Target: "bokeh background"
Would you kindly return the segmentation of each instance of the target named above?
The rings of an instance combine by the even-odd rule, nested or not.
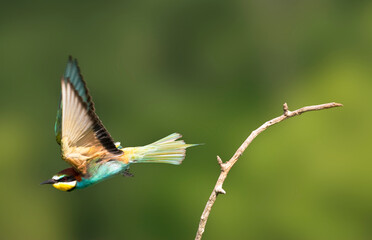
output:
[[[202,211],[219,174],[216,155],[227,161],[250,133],[264,122],[282,114],[282,104],[287,101],[291,110],[304,106],[334,101],[343,103],[345,107],[302,115],[270,128],[254,141],[231,171],[224,186],[227,195],[218,197],[206,228],[204,239],[364,240],[372,238],[372,152],[371,148],[372,54],[372,3],[367,1],[314,0],[310,1],[172,0],[147,1],[2,1],[0,9],[0,179],[0,239],[103,239],[194,239]],[[206,143],[188,150],[186,159],[181,166],[161,165],[136,165],[131,168],[135,178],[116,177],[84,190],[66,193],[38,184],[68,166],[60,157],[53,130],[60,92],[60,79],[70,54],[78,59],[100,117],[114,138],[125,146],[136,146],[150,143],[173,132],[181,132],[188,143]]]

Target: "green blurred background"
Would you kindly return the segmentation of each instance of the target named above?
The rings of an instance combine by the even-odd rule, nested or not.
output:
[[[257,138],[233,168],[224,186],[228,194],[218,198],[206,227],[205,239],[359,240],[372,238],[371,112],[372,68],[372,3],[368,1],[339,1],[333,0],[291,1],[192,0],[124,1],[22,1],[2,2],[0,10],[0,189],[0,234],[2,239],[194,239],[202,211],[219,174],[216,155],[227,161],[250,133],[264,122],[281,114],[283,103],[287,101],[291,110],[307,105],[336,101],[344,104],[343,108],[305,114],[272,127]],[[144,145],[174,132],[181,132],[188,143],[206,143],[188,150],[186,161],[180,166],[162,165],[136,165],[131,168],[135,178],[116,177],[87,189],[66,193],[38,184],[68,166],[60,157],[53,130],[60,92],[60,80],[69,54],[77,58],[96,105],[97,113],[114,138],[125,146]]]

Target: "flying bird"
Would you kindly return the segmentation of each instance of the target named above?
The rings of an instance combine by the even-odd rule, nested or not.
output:
[[[40,184],[50,184],[57,189],[63,191],[70,191],[87,187],[117,174],[131,175],[128,171],[130,165],[136,163],[164,163],[177,165],[181,164],[185,156],[186,148],[197,145],[198,144],[186,144],[182,139],[180,134],[174,133],[155,142],[142,147],[122,147],[120,142],[115,142],[96,114],[93,102],[82,76],[76,59],[73,60],[70,55],[65,72],[61,79],[61,98],[55,124],[55,133],[57,142],[61,147],[61,158],[72,166],[59,172],[49,179]]]

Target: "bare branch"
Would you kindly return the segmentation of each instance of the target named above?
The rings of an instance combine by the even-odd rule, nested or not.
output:
[[[221,158],[217,155],[217,161],[221,168],[221,172],[219,177],[213,190],[208,200],[204,210],[201,217],[198,229],[195,240],[200,240],[205,230],[205,228],[210,212],[215,201],[219,193],[226,194],[226,191],[222,187],[225,180],[230,170],[249,145],[258,135],[269,127],[291,117],[299,115],[305,112],[320,110],[337,107],[343,106],[342,104],[333,102],[319,105],[308,106],[298,109],[294,111],[289,111],[287,103],[283,103],[283,115],[268,121],[252,132],[239,148],[237,150],[230,160],[224,163],[222,162]]]

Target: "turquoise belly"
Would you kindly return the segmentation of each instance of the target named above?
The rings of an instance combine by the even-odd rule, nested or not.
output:
[[[79,182],[77,182],[76,188],[79,189],[87,187],[93,184],[97,183],[115,175],[121,172],[126,170],[129,166],[129,164],[125,164],[121,162],[117,161],[110,161],[101,165],[101,164],[97,165],[97,167],[91,167],[93,168],[88,171],[91,173],[89,178],[84,178]]]

